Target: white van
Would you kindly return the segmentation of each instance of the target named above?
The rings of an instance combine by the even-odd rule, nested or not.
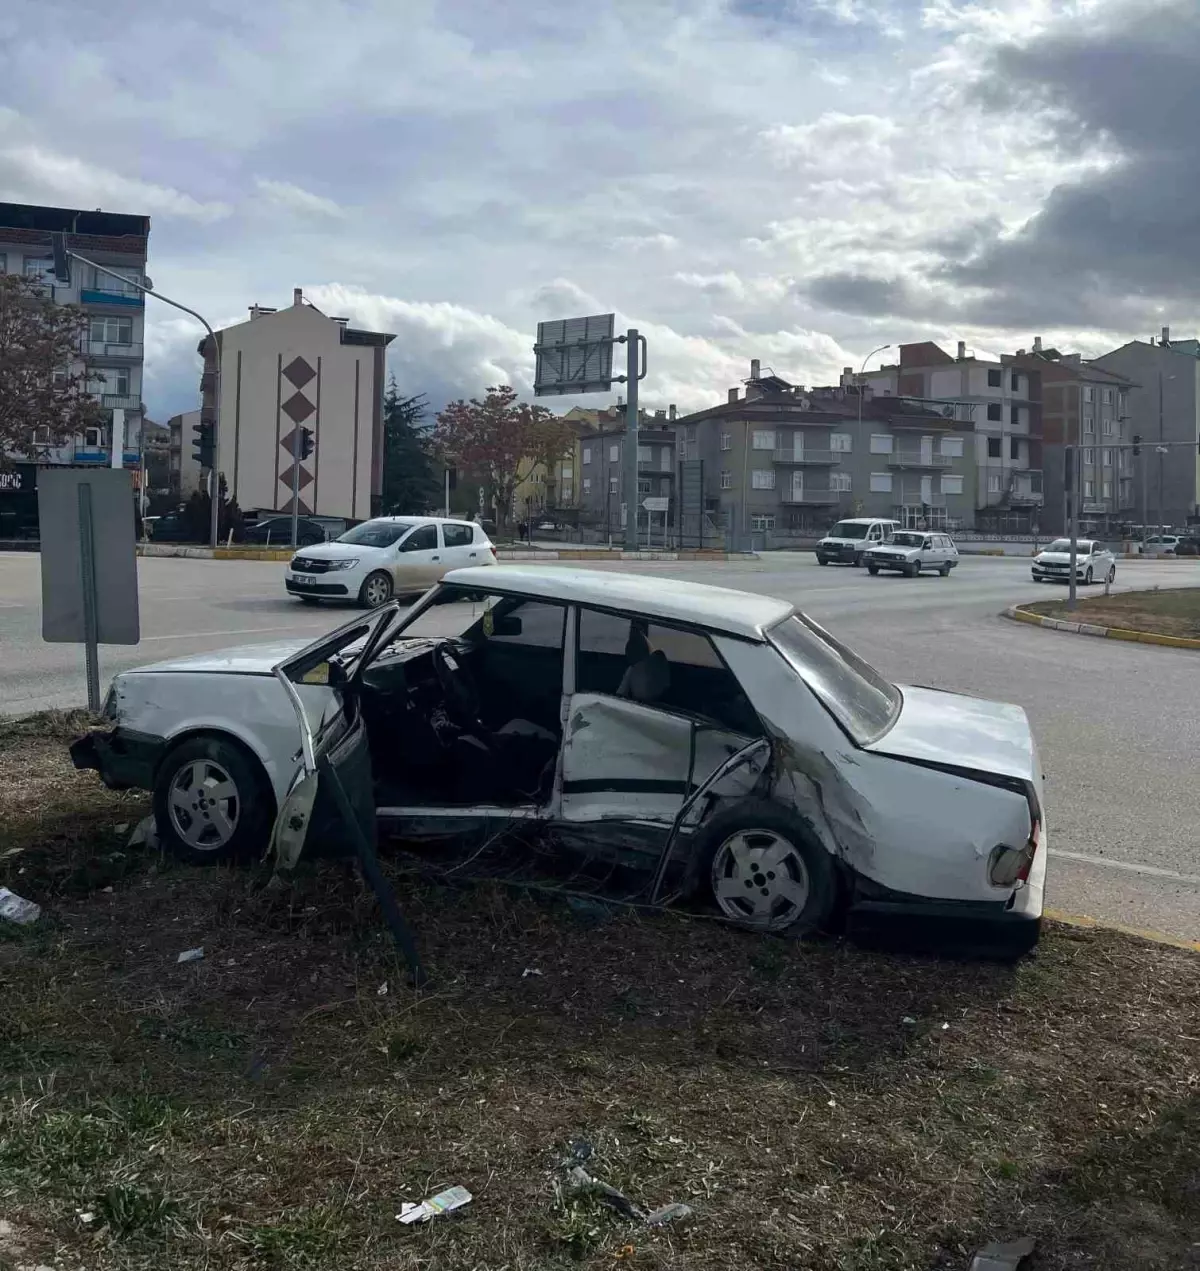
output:
[[[852,564],[858,566],[864,564],[864,552],[875,546],[891,540],[893,533],[901,528],[898,521],[879,518],[850,518],[837,522],[816,546],[817,563],[824,566],[832,562]]]

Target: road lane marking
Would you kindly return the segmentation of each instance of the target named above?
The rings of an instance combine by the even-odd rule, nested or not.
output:
[[[1051,847],[1049,855],[1079,863],[1110,868],[1200,886],[1200,875],[1191,875],[1166,869],[1064,850]]]

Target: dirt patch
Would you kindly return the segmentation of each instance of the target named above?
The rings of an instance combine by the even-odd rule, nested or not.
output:
[[[1076,610],[1068,610],[1065,600],[1039,601],[1021,606],[1032,612],[1057,619],[1180,637],[1200,638],[1200,589],[1164,589],[1107,596],[1099,595],[1079,598]]]
[[[447,887],[392,862],[388,867],[434,978],[427,993],[411,991],[370,896],[344,866],[318,862],[280,889],[262,871],[190,870],[145,853],[103,886],[80,875],[81,836],[22,850],[37,870],[2,880],[46,907],[38,925],[0,933],[0,1207],[20,1237],[23,1261],[106,1270],[282,1268],[631,1268],[897,1271],[961,1267],[984,1240],[1036,1234],[1039,1271],[1095,1266],[1194,1267],[1200,1218],[1200,963],[1195,955],[1117,934],[1051,926],[1037,955],[1014,967],[871,954],[836,941],[807,944],[755,938],[697,919],[624,915],[584,922],[558,901],[485,886]],[[571,1190],[560,1162],[583,1150],[589,1171],[647,1208],[683,1200],[694,1216],[656,1231],[614,1212],[594,1190]],[[127,801],[62,768],[56,825],[95,800],[90,843],[112,851],[116,818],[134,820]],[[396,1223],[399,1206],[455,1183],[473,1191],[473,1204],[419,1229]],[[204,960],[177,965],[177,953],[198,945]]]

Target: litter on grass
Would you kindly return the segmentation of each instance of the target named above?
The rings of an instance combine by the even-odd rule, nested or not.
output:
[[[1024,1259],[1032,1255],[1035,1245],[1034,1237],[1025,1237],[1015,1241],[990,1243],[980,1250],[972,1259],[968,1271],[1016,1271]]]
[[[658,1209],[647,1215],[646,1222],[648,1226],[659,1226],[692,1216],[693,1210],[689,1205],[681,1202],[674,1202]]]
[[[472,1195],[464,1186],[453,1186],[417,1204],[409,1202],[402,1203],[401,1212],[395,1216],[402,1224],[410,1224],[427,1221],[435,1215],[451,1211],[467,1204],[473,1199]]]
[[[177,957],[177,964],[187,963],[204,959],[204,947],[197,947],[180,952]]]
[[[26,900],[4,887],[0,887],[0,918],[19,925],[30,925],[40,917],[41,907],[36,903]]]

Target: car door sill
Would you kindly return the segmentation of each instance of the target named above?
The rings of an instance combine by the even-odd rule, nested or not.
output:
[[[392,820],[418,817],[467,818],[489,817],[519,819],[539,819],[547,815],[547,806],[537,804],[515,805],[482,804],[478,805],[416,806],[397,806],[377,807],[376,814],[378,820]]]

